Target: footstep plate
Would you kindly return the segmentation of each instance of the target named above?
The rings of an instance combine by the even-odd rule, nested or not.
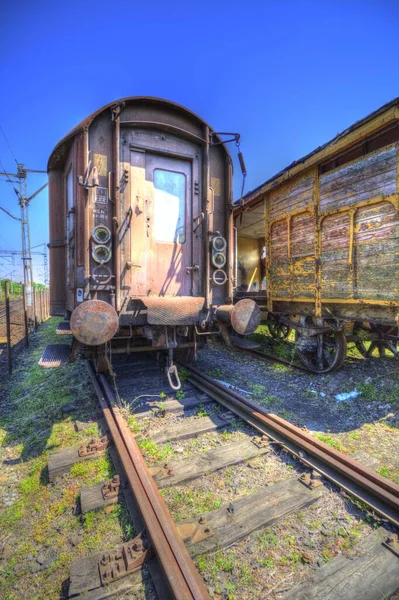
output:
[[[243,338],[239,338],[235,336],[231,336],[231,340],[233,344],[241,348],[246,349],[258,349],[260,346],[260,344],[251,341]]]
[[[45,349],[40,360],[38,361],[39,366],[46,368],[56,368],[68,364],[69,360],[70,352],[70,346],[66,344],[49,344]]]
[[[70,322],[68,321],[64,321],[59,323],[56,329],[56,334],[59,335],[68,335],[72,334],[70,327]]]

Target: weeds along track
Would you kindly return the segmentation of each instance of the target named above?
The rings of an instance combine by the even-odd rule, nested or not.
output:
[[[155,362],[140,358],[114,362],[115,377],[96,376],[88,362],[89,374],[103,412],[108,436],[74,452],[76,460],[92,459],[110,444],[117,475],[111,480],[81,490],[81,509],[83,513],[124,501],[128,507],[136,533],[135,537],[118,548],[105,548],[102,554],[77,561],[71,566],[69,597],[94,600],[115,596],[122,598],[134,597],[134,588],[151,578],[147,598],[205,599],[214,597],[219,600],[281,598],[285,600],[330,598],[369,600],[392,597],[399,587],[399,550],[395,527],[399,522],[399,487],[280,418],[270,414],[191,367],[182,368],[183,387],[181,391],[168,395],[164,376]],[[73,459],[71,450],[57,453],[49,463],[50,481]],[[348,492],[363,503],[356,504],[349,499]]]
[[[248,354],[269,362],[276,362],[308,374],[312,372],[305,367],[290,360],[285,359],[266,352],[258,349],[247,344],[245,339],[238,338],[233,341],[233,345],[240,349],[240,352],[244,352]]]

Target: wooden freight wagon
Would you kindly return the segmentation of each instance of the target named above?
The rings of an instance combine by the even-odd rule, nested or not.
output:
[[[326,372],[340,367],[346,355],[346,341],[353,340],[363,356],[384,355],[387,349],[397,356],[399,297],[399,97],[356,123],[329,142],[291,165],[245,196],[235,208],[235,225],[237,229],[236,297],[254,297],[268,313],[269,328],[276,337],[287,336],[291,328],[295,328],[298,353],[303,363],[314,372]]]

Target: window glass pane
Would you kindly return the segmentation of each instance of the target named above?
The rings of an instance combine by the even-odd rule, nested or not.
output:
[[[157,241],[185,243],[185,196],[186,180],[184,174],[160,169],[154,169],[154,236]]]

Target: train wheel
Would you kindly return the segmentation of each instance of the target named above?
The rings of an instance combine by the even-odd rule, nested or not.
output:
[[[100,346],[95,349],[94,361],[96,372],[100,374],[107,374],[110,370],[110,364],[105,350],[105,346]]]
[[[297,347],[297,353],[303,365],[310,371],[318,374],[327,373],[340,368],[345,360],[347,347],[345,335],[343,331],[330,330],[315,336],[307,336],[306,333],[302,334],[296,333]],[[306,317],[304,324],[311,326],[313,322],[311,317]]]
[[[174,350],[174,355],[178,361],[185,362],[190,362],[196,359],[196,336],[195,332],[193,328],[191,328],[189,334],[187,338],[181,338],[182,343],[187,342],[195,344],[190,347],[178,349]]]
[[[280,322],[280,318],[272,313],[268,313],[268,319],[274,322],[268,324],[268,328],[271,336],[275,339],[280,340],[287,339],[292,331],[291,327]]]
[[[355,322],[353,326],[353,334],[362,337],[363,339],[355,342],[356,347],[361,354],[366,358],[374,356],[385,357],[388,349],[394,356],[398,356],[398,341],[394,340],[370,339],[371,336],[375,337],[376,335],[382,338],[384,334],[387,335],[398,336],[398,328],[394,326],[383,325],[379,325],[371,323]],[[370,344],[368,348],[366,346],[366,341],[370,341]]]
[[[184,348],[175,350],[174,354],[176,358],[176,360],[180,361],[184,363],[193,361],[196,357],[196,353],[194,347],[189,347],[191,348]]]

